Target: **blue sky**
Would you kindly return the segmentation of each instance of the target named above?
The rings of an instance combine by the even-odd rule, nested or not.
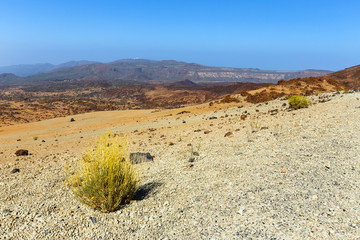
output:
[[[66,0],[0,0],[0,66],[29,63],[42,63],[46,62],[56,64],[72,60],[92,60],[106,62],[124,58],[142,58],[159,60],[170,59],[214,66],[244,67],[279,70],[322,69],[337,70],[360,64],[360,1],[306,0],[283,0],[222,1],[204,0],[193,1],[161,0],[115,1],[107,0],[98,1]]]

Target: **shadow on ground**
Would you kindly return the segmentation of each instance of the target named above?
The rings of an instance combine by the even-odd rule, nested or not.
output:
[[[140,186],[136,194],[133,198],[132,200],[140,201],[146,199],[151,193],[155,193],[157,188],[162,185],[162,183],[156,182],[151,182],[144,184]]]

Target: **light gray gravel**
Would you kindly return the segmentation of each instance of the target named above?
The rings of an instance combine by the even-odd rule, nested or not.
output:
[[[107,214],[96,211],[74,200],[64,184],[64,166],[76,159],[71,153],[34,160],[24,157],[19,161],[0,165],[0,239],[360,239],[360,106],[359,93],[346,94],[324,94],[320,96],[328,96],[331,101],[312,105],[307,109],[288,111],[282,104],[287,101],[279,100],[246,108],[224,110],[202,116],[205,120],[214,115],[219,118],[205,121],[199,126],[190,125],[187,130],[173,128],[166,136],[176,144],[170,146],[155,138],[148,140],[146,135],[137,150],[144,150],[155,155],[154,161],[139,164],[142,181],[142,186],[136,199],[116,212]],[[191,154],[187,143],[200,147],[193,163],[187,162]],[[240,116],[245,110],[250,113],[246,120],[240,120]],[[279,109],[278,115],[269,115],[268,110]],[[163,130],[157,130],[153,135],[160,136]],[[21,170],[17,173],[10,173],[15,167]],[[223,137],[230,130],[234,136]],[[319,96],[314,96],[312,102],[317,103]],[[207,135],[204,130],[211,130]],[[198,129],[203,131],[193,132]]]

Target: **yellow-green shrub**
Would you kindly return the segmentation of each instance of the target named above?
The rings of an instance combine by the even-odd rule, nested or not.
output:
[[[299,95],[294,95],[289,98],[288,101],[290,108],[297,109],[303,108],[307,108],[311,103],[311,102],[307,97]]]
[[[139,186],[139,180],[135,170],[128,157],[127,147],[127,143],[126,139],[118,136],[113,137],[110,132],[101,137],[96,144],[95,148],[89,148],[83,156],[78,161],[72,173],[67,165],[65,168],[67,169],[67,183],[76,198],[80,201],[103,212],[109,212],[117,210],[121,204],[129,202],[135,194]]]

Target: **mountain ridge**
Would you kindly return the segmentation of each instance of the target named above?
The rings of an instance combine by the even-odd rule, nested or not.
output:
[[[139,81],[143,83],[169,83],[188,79],[194,82],[241,82],[264,83],[274,83],[282,79],[286,80],[305,77],[326,75],[333,72],[325,70],[310,70],[292,71],[270,70],[261,70],[253,68],[212,67],[203,65],[172,60],[164,60],[160,61],[144,59],[121,59],[109,63],[93,62],[89,64],[85,61],[76,61],[58,65],[50,71],[40,73],[24,77],[13,78],[13,83],[27,83],[47,81],[62,81],[85,80],[107,81],[128,80],[132,80]]]

